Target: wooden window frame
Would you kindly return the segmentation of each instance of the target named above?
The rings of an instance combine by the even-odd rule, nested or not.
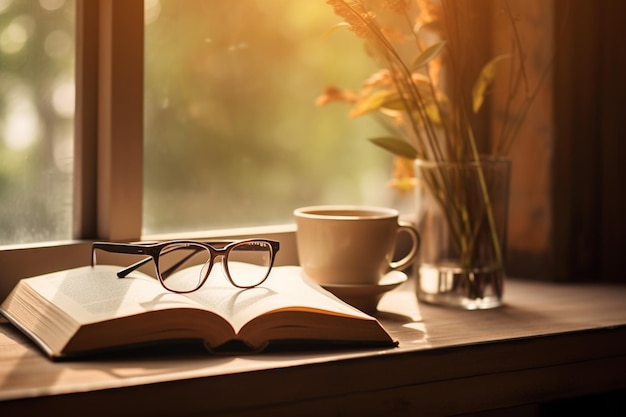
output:
[[[4,246],[0,251],[0,300],[4,298],[21,278],[89,264],[91,243],[95,240],[127,241],[140,240],[142,235],[143,129],[143,75],[144,0],[76,0],[76,87],[73,240],[37,244]],[[287,226],[253,229],[200,232],[194,238],[232,238],[261,235],[284,241],[276,263],[293,263],[297,261],[293,243],[294,228]]]
[[[76,0],[76,87],[73,237],[72,241],[50,242],[34,245],[16,245],[4,247],[0,252],[2,271],[0,278],[0,298],[4,298],[20,278],[83,265],[89,261],[90,242],[95,239],[138,240],[141,234],[142,164],[142,128],[143,110],[142,106],[143,60],[143,0]]]

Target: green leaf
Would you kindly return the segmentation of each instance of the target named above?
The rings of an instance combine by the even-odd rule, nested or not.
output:
[[[392,153],[398,156],[410,159],[417,159],[417,153],[415,149],[408,143],[404,140],[394,137],[378,137],[368,139],[375,144]]]
[[[474,113],[478,113],[484,102],[485,94],[489,86],[495,77],[496,69],[497,64],[505,59],[509,59],[509,55],[500,55],[489,61],[483,68],[472,89],[473,107]]]
[[[346,22],[341,22],[336,24],[330,28],[324,33],[323,38],[324,39],[328,38],[329,36],[337,30],[341,28],[348,28],[351,26]]]
[[[416,70],[423,66],[424,66],[439,54],[445,45],[447,41],[442,41],[434,44],[430,46],[421,53],[412,64],[412,69]]]

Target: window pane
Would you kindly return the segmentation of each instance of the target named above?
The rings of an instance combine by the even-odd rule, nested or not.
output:
[[[263,0],[212,1],[204,0],[146,0],[145,149],[144,234],[291,223],[292,209],[304,205],[330,203],[386,204],[392,193],[386,186],[391,170],[391,157],[365,139],[383,134],[378,124],[369,118],[349,119],[347,106],[337,104],[317,108],[315,100],[330,83],[359,90],[363,80],[377,68],[364,52],[362,43],[351,33],[340,29],[327,38],[323,35],[339,20],[325,1]]]
[[[74,99],[74,46],[75,0],[0,0],[0,244],[14,244],[67,239],[71,238]]]

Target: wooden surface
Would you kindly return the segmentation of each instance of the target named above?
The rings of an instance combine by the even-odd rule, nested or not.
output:
[[[626,389],[626,286],[553,284],[508,280],[504,307],[489,311],[462,311],[417,304],[410,283],[386,295],[381,302],[378,317],[389,332],[401,342],[398,348],[355,350],[319,348],[280,349],[249,356],[211,356],[195,346],[172,346],[139,350],[77,361],[52,363],[7,323],[0,324],[0,415],[38,415],[50,409],[66,414],[113,415],[182,415],[186,414],[267,415],[331,415],[335,414],[386,415],[446,415],[526,405],[591,394]]]

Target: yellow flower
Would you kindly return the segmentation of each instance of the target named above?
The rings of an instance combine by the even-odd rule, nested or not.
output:
[[[349,25],[349,30],[353,31],[358,36],[364,38],[368,37],[371,33],[369,25],[375,18],[375,13],[366,10],[362,2],[358,0],[327,0],[327,3],[333,7],[335,14],[343,18]]]
[[[368,90],[374,87],[388,87],[393,86],[393,80],[391,76],[390,72],[386,67],[377,71],[373,74],[365,81],[364,85],[364,89]]]
[[[420,11],[417,17],[417,25],[420,26],[442,20],[443,10],[441,0],[415,0],[418,6]]]
[[[385,0],[383,4],[383,7],[393,11],[399,14],[402,14],[407,12],[409,8],[409,0]]]
[[[338,102],[355,103],[360,98],[352,90],[348,89],[341,89],[335,86],[327,86],[322,94],[316,99],[315,104],[319,106],[323,106],[332,102]]]

